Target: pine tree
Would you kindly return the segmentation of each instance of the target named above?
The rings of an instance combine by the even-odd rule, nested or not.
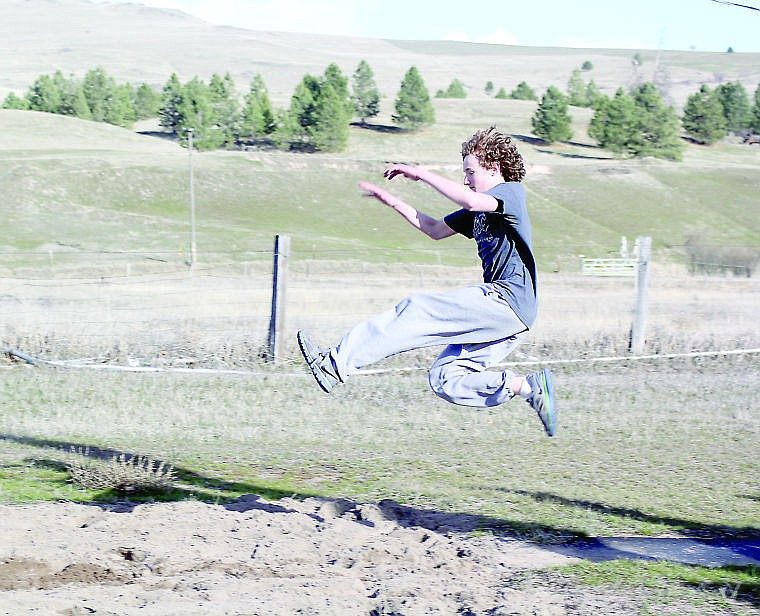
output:
[[[28,102],[13,92],[10,92],[6,97],[3,103],[3,109],[7,109],[26,110],[29,108]]]
[[[609,108],[611,104],[611,99],[605,95],[601,95],[596,101],[594,107],[594,114],[591,119],[587,130],[589,137],[593,138],[600,147],[605,140],[606,128],[609,120],[608,118]]]
[[[103,67],[98,67],[87,72],[82,83],[82,90],[91,114],[92,120],[125,127],[131,126],[135,118],[135,114],[132,102],[131,86],[125,84],[117,85],[115,79],[108,74]]]
[[[759,83],[754,93],[754,104],[751,111],[750,129],[755,133],[760,133],[760,85]]]
[[[604,141],[599,145],[614,152],[623,153],[627,152],[628,146],[636,137],[637,125],[637,109],[633,98],[626,94],[623,89],[619,88],[606,110],[607,119],[604,134]]]
[[[134,92],[133,104],[135,111],[136,120],[143,120],[156,117],[159,113],[161,106],[161,95],[146,83],[142,83]]]
[[[57,113],[89,120],[92,116],[86,99],[83,91],[82,84],[73,78],[67,79],[59,70],[52,76],[60,95],[60,104]]]
[[[226,73],[224,77],[213,73],[208,85],[209,102],[212,115],[211,120],[218,134],[218,141],[228,147],[234,145],[240,135],[240,111],[235,92],[235,84],[230,74]]]
[[[184,85],[181,92],[181,96],[177,109],[179,119],[177,129],[183,143],[187,143],[187,134],[189,129],[193,129],[193,141],[194,147],[201,151],[217,149],[225,142],[225,134],[216,126],[215,110],[212,104],[210,89],[208,85],[196,76]]]
[[[524,81],[521,81],[517,86],[510,94],[510,98],[517,100],[539,100],[534,90]]]
[[[326,70],[323,76],[319,78],[307,74],[298,85],[292,97],[286,120],[281,125],[274,140],[282,147],[286,145],[292,149],[310,149],[324,151],[339,151],[347,145],[349,133],[349,124],[352,108],[347,88],[347,80],[341,74],[336,65],[331,65]]]
[[[94,121],[101,122],[109,121],[108,118],[113,119],[113,115],[111,112],[111,104],[114,97],[116,85],[114,80],[108,75],[103,67],[98,67],[88,71],[84,78],[82,86],[83,92]]]
[[[366,119],[375,117],[379,114],[380,108],[380,94],[375,83],[373,71],[370,66],[365,60],[361,60],[352,76],[353,97],[355,114],[361,119],[362,124],[366,123]]]
[[[706,85],[702,85],[699,91],[689,96],[684,107],[682,122],[683,127],[689,137],[698,143],[710,145],[715,143],[726,135],[726,121],[723,111],[723,107],[717,95]]]
[[[114,81],[112,97],[108,102],[105,120],[108,123],[126,128],[131,128],[136,118],[135,110],[133,105],[134,93],[134,88],[129,84],[124,84],[116,85]]]
[[[639,85],[629,96],[619,87],[613,99],[603,96],[597,100],[594,110],[594,115],[589,125],[588,133],[601,147],[617,153],[640,157],[650,156],[672,160],[681,160],[682,148],[679,136],[679,125],[677,113],[670,107],[665,106],[653,82]]]
[[[176,73],[172,73],[162,91],[162,105],[159,114],[159,125],[164,128],[168,129],[172,134],[179,135],[180,125],[181,121],[179,107],[182,101],[182,91],[183,87]]]
[[[589,127],[589,135],[596,140],[601,147],[617,153],[624,153],[628,151],[628,145],[637,138],[637,111],[635,101],[620,88],[612,99],[605,97],[598,103]]]
[[[466,91],[462,82],[458,79],[454,79],[449,85],[446,90],[439,90],[436,94],[436,98],[466,98]]]
[[[726,131],[738,134],[748,129],[751,121],[751,108],[747,91],[739,81],[718,85],[715,92],[723,107],[723,114],[726,120]]]
[[[241,138],[245,140],[255,140],[265,138],[274,133],[277,127],[275,116],[265,83],[261,75],[257,73],[251,82],[242,112],[241,131]]]
[[[402,129],[414,130],[433,125],[435,121],[435,114],[428,90],[417,68],[412,66],[407,71],[402,81],[394,107],[396,113],[392,115],[393,122]]]
[[[534,134],[548,143],[559,141],[569,141],[573,136],[571,128],[571,118],[568,112],[568,106],[567,99],[557,87],[549,86],[531,120]]]
[[[580,70],[581,69],[574,69],[568,82],[567,89],[568,104],[573,106],[582,107],[586,107],[588,104],[588,100],[586,94],[587,89]]]
[[[278,140],[292,149],[301,149],[308,146],[313,128],[316,123],[315,112],[319,86],[317,78],[311,75],[305,75],[296,87],[291,99],[286,121],[280,125]]]
[[[341,92],[336,92],[332,82],[327,79],[320,84],[319,95],[316,102],[315,111],[315,124],[311,136],[311,144],[317,151],[334,152],[344,150],[348,142],[349,132],[349,117],[346,106],[345,94]]]
[[[680,160],[682,156],[682,147],[679,135],[679,119],[674,109],[665,105],[654,83],[644,83],[632,95],[636,110],[635,128],[630,142],[626,144],[627,151],[634,156],[639,157],[650,156],[672,160]]]
[[[47,75],[41,75],[35,81],[26,95],[29,110],[51,113],[58,113],[60,109],[62,96],[59,87],[51,76]]]
[[[586,86],[586,91],[585,95],[586,99],[586,106],[591,108],[595,107],[597,102],[601,97],[602,95],[594,80],[590,80]]]
[[[333,87],[335,95],[345,108],[346,113],[353,115],[353,104],[348,86],[348,78],[344,76],[337,64],[331,63],[325,70],[322,79],[323,84],[329,84]]]

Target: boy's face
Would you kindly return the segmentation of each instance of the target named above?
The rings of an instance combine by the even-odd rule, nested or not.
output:
[[[498,169],[488,169],[482,166],[477,156],[473,154],[469,154],[463,160],[464,184],[472,190],[476,192],[483,192],[492,188],[503,181],[500,173]]]

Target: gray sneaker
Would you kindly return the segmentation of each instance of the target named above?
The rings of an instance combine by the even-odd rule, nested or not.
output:
[[[540,371],[530,374],[525,377],[531,387],[532,391],[526,401],[537,413],[543,425],[547,435],[553,437],[557,429],[558,419],[558,414],[553,393],[551,375],[549,369],[544,369]]]
[[[336,376],[324,370],[322,365],[326,358],[326,353],[314,344],[305,332],[299,330],[297,337],[299,347],[308,366],[321,389],[326,393],[330,393],[339,380]]]

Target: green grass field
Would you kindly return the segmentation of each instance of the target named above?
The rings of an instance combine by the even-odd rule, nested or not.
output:
[[[717,244],[756,247],[760,245],[756,196],[760,190],[757,168],[760,149],[728,143],[711,148],[688,145],[683,163],[648,160],[619,160],[591,145],[584,133],[589,110],[577,110],[575,145],[544,146],[527,138],[534,102],[485,100],[477,101],[436,100],[439,123],[427,131],[405,134],[353,128],[348,150],[340,155],[304,155],[275,152],[212,152],[193,155],[197,219],[197,245],[207,260],[240,260],[240,253],[268,248],[275,233],[293,237],[293,257],[383,259],[382,249],[398,249],[402,262],[430,262],[431,249],[437,251],[435,259],[448,264],[473,263],[469,244],[452,242],[443,248],[391,219],[388,212],[361,197],[357,185],[360,180],[382,181],[381,173],[388,161],[407,161],[425,165],[460,180],[459,146],[475,129],[495,123],[516,135],[529,167],[527,180],[539,266],[553,270],[557,263],[580,254],[599,257],[614,255],[623,236],[652,235],[656,253],[669,260],[684,261],[683,244],[694,232]],[[161,253],[172,259],[189,245],[188,153],[173,143],[108,126],[30,112],[1,111],[0,157],[8,169],[0,180],[4,195],[0,211],[9,226],[0,246],[6,252],[5,265],[22,264],[30,252],[95,253],[122,251]],[[450,211],[447,202],[424,187],[397,180],[392,189],[438,217]],[[36,130],[48,133],[38,139]]]
[[[2,418],[3,458],[0,498],[7,503],[50,498],[86,499],[109,496],[77,491],[67,483],[59,464],[72,446],[151,456],[172,463],[182,475],[183,490],[171,498],[232,498],[242,493],[318,495],[372,501],[388,498],[426,508],[477,516],[483,529],[548,541],[578,536],[683,534],[698,536],[758,536],[756,443],[760,424],[745,402],[752,397],[759,363],[756,357],[668,361],[663,360],[589,368],[562,366],[554,368],[562,417],[559,438],[547,439],[528,406],[519,401],[485,412],[449,406],[427,392],[424,371],[392,371],[388,374],[359,376],[329,397],[322,394],[299,366],[248,376],[119,373],[19,367],[3,371],[2,394],[7,406]]]

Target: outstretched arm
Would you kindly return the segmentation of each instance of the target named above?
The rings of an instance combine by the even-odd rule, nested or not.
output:
[[[416,209],[393,195],[387,191],[367,182],[361,182],[359,185],[364,192],[365,196],[374,198],[397,212],[413,226],[433,239],[438,240],[454,235],[456,233],[442,220],[436,219]]]
[[[427,184],[462,208],[472,211],[495,211],[498,206],[498,201],[490,195],[483,193],[476,192],[467,186],[421,168],[404,164],[393,164],[385,170],[384,175],[389,181],[399,175],[415,181],[422,181]]]

